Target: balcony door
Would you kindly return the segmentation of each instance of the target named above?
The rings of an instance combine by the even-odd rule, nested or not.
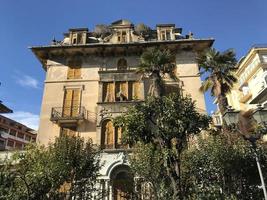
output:
[[[79,115],[80,107],[80,101],[81,93],[80,89],[66,89],[65,92],[63,106],[63,116],[66,117],[74,117]]]

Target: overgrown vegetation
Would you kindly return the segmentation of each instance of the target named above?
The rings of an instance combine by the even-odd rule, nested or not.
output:
[[[50,144],[48,147],[41,146],[34,144],[29,145],[23,153],[19,152],[15,154],[11,160],[7,160],[0,166],[0,199],[21,200],[34,200],[38,199],[42,200],[49,199],[62,199],[66,197],[74,199],[91,199],[93,194],[95,192],[94,185],[96,180],[97,172],[99,168],[99,154],[93,145],[91,140],[85,141],[81,138],[77,137],[72,137],[65,136],[56,139],[55,143]]]
[[[200,90],[204,92],[210,90],[212,96],[216,97],[218,102],[219,110],[223,114],[227,108],[228,104],[227,97],[226,99],[226,94],[229,93],[234,84],[237,80],[234,73],[237,69],[236,68],[236,64],[237,62],[235,53],[233,49],[229,49],[223,52],[220,52],[213,48],[211,48],[201,54],[197,59],[201,70],[201,74],[207,73],[207,76],[203,82]]]
[[[123,127],[123,141],[133,147],[134,151],[130,157],[131,169],[139,179],[140,190],[146,199],[170,199],[174,200],[181,199],[261,199],[260,184],[255,159],[249,145],[242,138],[234,137],[229,137],[229,132],[223,133],[217,130],[217,134],[210,134],[209,124],[210,120],[208,116],[201,114],[196,111],[195,105],[191,98],[182,94],[181,90],[178,86],[176,94],[168,95],[164,90],[164,74],[168,74],[176,80],[174,72],[175,65],[172,64],[172,56],[168,50],[154,49],[150,49],[141,55],[141,62],[138,72],[147,77],[152,78],[152,86],[148,97],[144,103],[135,106],[131,108],[123,115],[115,119],[115,125]],[[230,89],[236,80],[233,74],[235,61],[235,54],[231,51],[220,53],[215,50],[210,50],[199,58],[199,63],[204,67],[202,71],[211,73],[203,84],[202,90],[211,89],[213,95],[219,99],[220,109],[225,110],[227,104],[225,95]],[[267,163],[266,152],[261,146],[258,150],[263,168],[266,172]],[[205,136],[197,136],[206,129]],[[141,190],[148,183],[150,189]]]
[[[261,184],[253,152],[249,144],[241,138],[237,138],[233,141],[230,142],[226,136],[221,134],[222,135],[211,136],[207,136],[199,139],[198,146],[191,148],[182,156],[185,161],[183,166],[184,174],[184,178],[187,194],[187,198],[192,199],[263,199],[262,189],[259,187]],[[267,153],[266,149],[260,147],[256,150],[260,159],[264,177],[267,177]]]

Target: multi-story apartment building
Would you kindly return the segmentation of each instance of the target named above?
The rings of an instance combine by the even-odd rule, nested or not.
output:
[[[267,45],[254,45],[248,52],[245,56],[240,59],[236,66],[237,70],[236,72],[236,76],[238,80],[234,85],[231,91],[227,96],[228,103],[233,109],[238,110],[246,111],[250,109],[255,109],[259,104],[267,108]],[[221,115],[218,111],[217,114],[213,114],[213,121],[215,125],[222,126],[222,119]]]
[[[0,101],[0,113],[12,113],[13,111],[2,103],[2,101]]]
[[[239,110],[246,110],[257,107],[257,104],[261,104],[267,108],[267,49],[267,45],[254,45],[249,51],[246,56],[241,58],[237,65],[238,71],[237,69],[236,75],[238,79],[238,83],[234,87],[229,95],[227,96],[229,105],[233,107],[234,109]]]
[[[36,131],[20,123],[1,115],[0,116],[0,149],[1,151],[10,150],[22,150],[26,144],[36,141],[37,133]]]
[[[151,30],[148,35],[138,34],[133,24],[126,20],[119,20],[109,25],[109,30],[99,36],[95,31],[91,32],[86,28],[69,29],[69,33],[65,33],[63,41],[53,41],[52,45],[31,47],[31,49],[42,64],[46,74],[40,118],[40,125],[37,139],[41,144],[46,144],[62,134],[76,135],[91,139],[103,149],[102,158],[104,164],[100,172],[101,188],[109,192],[108,199],[118,199],[126,191],[129,178],[127,157],[124,152],[130,150],[121,144],[121,132],[113,126],[112,119],[122,113],[130,106],[143,101],[146,97],[150,86],[150,80],[142,77],[134,71],[139,64],[139,57],[146,49],[156,47],[167,48],[175,55],[176,73],[183,85],[184,92],[191,95],[200,111],[205,112],[204,96],[199,90],[201,83],[198,65],[196,61],[197,54],[210,47],[214,39],[194,39],[192,35],[182,36],[182,28],[176,28],[174,24],[160,24],[156,26],[156,30]],[[165,80],[170,86],[177,83]]]

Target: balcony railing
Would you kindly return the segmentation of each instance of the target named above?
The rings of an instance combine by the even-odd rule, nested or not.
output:
[[[114,150],[125,149],[129,149],[130,148],[129,145],[125,144],[102,144],[101,147],[101,149],[106,150]]]
[[[61,123],[76,122],[86,120],[95,121],[95,118],[93,114],[85,109],[85,107],[81,106],[77,106],[79,107],[53,107],[51,113],[51,121]]]

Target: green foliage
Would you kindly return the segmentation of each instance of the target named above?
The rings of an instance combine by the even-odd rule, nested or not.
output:
[[[195,104],[189,96],[184,97],[180,94],[172,94],[169,96],[165,96],[160,98],[150,97],[143,103],[137,105],[129,109],[127,113],[115,119],[115,125],[123,127],[123,139],[125,143],[132,144],[140,141],[146,143],[159,144],[164,141],[170,149],[173,139],[176,139],[179,144],[179,149],[183,148],[189,136],[197,134],[202,130],[208,127],[210,119],[208,116],[198,113],[195,108]]]
[[[154,198],[160,200],[160,199],[165,200],[170,198],[173,192],[169,188],[170,183],[168,178],[166,175],[164,168],[164,156],[162,152],[151,143],[145,144],[139,142],[134,146],[134,150],[129,159],[132,172],[138,176],[136,177],[141,177],[137,184],[141,187],[137,192],[137,196],[141,194],[146,196],[146,199],[154,199],[152,198],[154,195]],[[150,191],[144,194],[141,189],[142,185],[146,184],[151,183]]]
[[[201,69],[200,75],[207,73],[208,75],[203,82],[200,90],[204,92],[210,89],[211,91],[211,95],[217,97],[221,113],[226,108],[227,104],[227,100],[225,96],[230,91],[237,79],[234,74],[236,70],[236,66],[237,61],[235,57],[235,53],[232,48],[224,52],[220,52],[213,48],[210,48],[198,57],[197,60]]]
[[[216,77],[216,78],[221,85],[221,91],[222,93],[226,93],[230,91],[230,90],[233,85],[237,80],[234,74],[236,70],[236,66],[235,66],[237,62],[235,57],[235,53],[232,49],[228,49],[228,50],[224,52],[220,52],[213,48],[211,48],[199,57],[198,58],[198,62],[201,68],[201,73],[209,72],[210,76],[207,77],[203,83],[202,88],[205,92],[207,89],[211,89],[211,91],[212,95],[216,95],[215,83],[213,78]],[[209,87],[205,87],[205,82],[209,83],[210,80],[210,82]]]
[[[146,51],[141,55],[140,60],[140,64],[137,70],[137,72],[142,74],[145,77],[151,78],[153,82],[151,88],[149,92],[149,95],[158,97],[163,95],[164,94],[163,79],[165,74],[168,74],[172,79],[177,80],[177,78],[174,72],[176,65],[172,62],[176,59],[175,58],[168,49],[151,48]]]
[[[98,151],[93,146],[91,140],[85,142],[82,138],[65,136],[56,139],[55,143],[51,144],[47,147],[30,144],[24,153],[19,152],[14,155],[12,160],[4,165],[0,169],[0,199],[10,199],[14,200],[18,199],[22,200],[25,199],[29,200],[42,199],[59,199],[66,195],[66,192],[75,199],[90,199],[93,191],[93,185],[96,179],[97,171],[99,167]],[[63,189],[65,185],[68,189]]]
[[[188,199],[262,199],[262,189],[258,187],[261,185],[257,169],[255,158],[250,146],[242,139],[237,139],[230,142],[224,135],[217,135],[215,136],[207,136],[199,139],[198,145],[184,152],[182,169],[183,173],[183,181],[185,189],[185,193]],[[267,151],[261,148],[258,148],[258,154],[260,158],[262,168],[265,178],[267,175]]]
[[[162,182],[171,184],[171,192],[167,192],[173,195],[173,199],[177,199],[179,194],[181,196],[180,179],[180,169],[181,161],[180,156],[183,150],[187,149],[187,142],[190,136],[196,135],[208,127],[210,119],[208,116],[198,113],[195,108],[195,104],[190,97],[184,97],[180,93],[158,98],[154,97],[149,97],[146,101],[131,108],[123,115],[115,119],[114,122],[115,126],[123,127],[123,141],[131,145],[139,143],[144,144],[143,147],[147,153],[143,154],[151,160],[144,157],[137,151],[137,156],[133,156],[136,158],[140,155],[140,159],[133,159],[131,163],[134,169],[142,176],[147,178],[150,174],[154,174],[149,171],[149,165],[153,165],[157,169],[153,172],[157,174],[158,168],[162,173],[154,177],[160,177],[163,173],[167,180]],[[156,155],[160,157],[161,161],[159,167]],[[147,159],[148,163],[141,163]],[[150,152],[149,147],[154,149]],[[149,180],[153,183],[155,181]]]

